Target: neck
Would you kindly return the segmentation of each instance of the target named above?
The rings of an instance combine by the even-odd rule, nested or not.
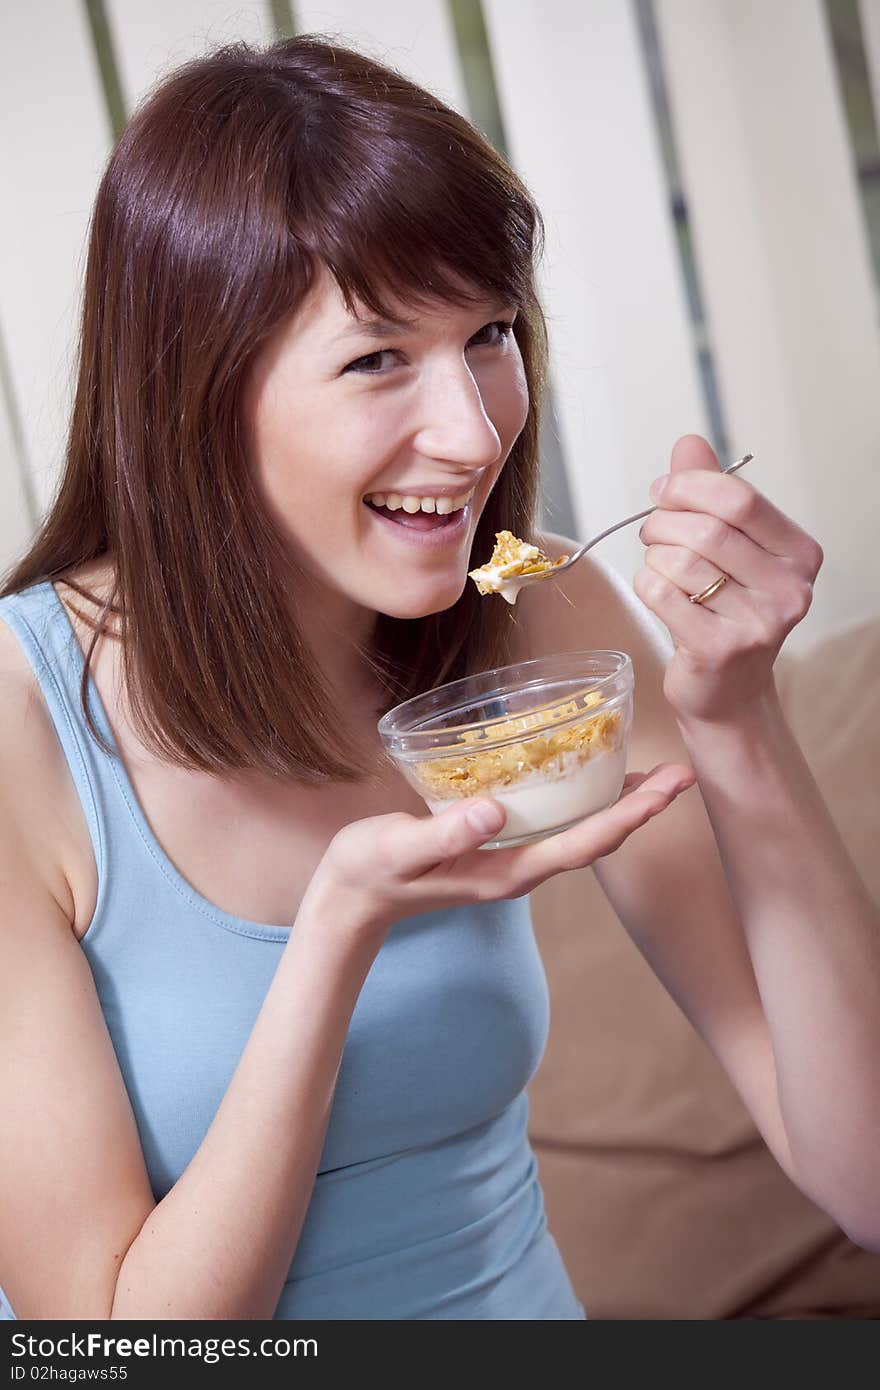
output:
[[[295,615],[297,624],[319,670],[335,694],[339,707],[347,709],[368,699],[379,699],[380,686],[364,654],[369,650],[374,639],[378,614],[357,604],[342,594],[327,589],[309,575],[298,579]]]

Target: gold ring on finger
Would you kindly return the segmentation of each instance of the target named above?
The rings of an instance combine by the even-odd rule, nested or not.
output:
[[[688,594],[689,602],[699,604],[701,604],[720,590],[722,586],[726,583],[729,577],[726,573],[722,573],[719,577],[698,593],[689,595]]]

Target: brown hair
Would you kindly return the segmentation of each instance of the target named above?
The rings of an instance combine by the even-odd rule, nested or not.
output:
[[[291,566],[290,550],[257,494],[241,422],[243,389],[253,359],[274,328],[303,302],[322,263],[333,274],[350,312],[357,298],[380,316],[390,312],[381,292],[415,305],[437,297],[462,306],[487,293],[520,306],[515,328],[531,398],[529,415],[484,509],[475,537],[473,565],[489,557],[497,529],[531,534],[538,483],[538,421],[546,374],[546,326],[534,289],[534,262],[544,240],[540,213],[519,178],[467,120],[398,73],[320,36],[309,34],[259,49],[238,42],[175,70],[139,107],[115,146],[96,196],[86,268],[78,377],[63,474],[53,505],[26,556],[5,576],[4,595],[106,556],[114,559],[116,587],[98,615],[81,684],[85,716],[98,739],[86,698],[88,662],[112,612],[118,613],[127,697],[139,734],[154,751],[178,765],[217,773],[250,769],[304,781],[357,781],[366,770],[316,673],[279,579]],[[471,582],[451,609],[416,620],[379,615],[369,660],[381,677],[387,704],[506,659],[512,627],[507,604],[481,600]]]

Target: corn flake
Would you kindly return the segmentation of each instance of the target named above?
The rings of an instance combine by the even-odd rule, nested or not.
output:
[[[610,751],[620,746],[623,726],[620,711],[606,712],[553,731],[552,725],[577,713],[580,706],[571,701],[547,710],[512,717],[500,725],[494,724],[486,729],[469,730],[458,736],[460,742],[472,747],[481,739],[490,738],[494,741],[518,733],[528,734],[528,741],[438,758],[416,764],[413,770],[428,792],[439,798],[466,797],[510,784],[529,773],[543,769],[548,773],[563,770],[562,755],[574,754],[578,764],[601,752]],[[587,707],[601,702],[599,692],[589,692],[584,699]],[[548,730],[543,734],[535,734],[535,728]]]
[[[541,575],[549,573],[569,559],[569,555],[563,555],[554,560],[549,559],[538,547],[517,538],[507,529],[496,534],[496,544],[492,555],[487,564],[469,572],[481,596],[500,591],[507,581],[527,575]]]

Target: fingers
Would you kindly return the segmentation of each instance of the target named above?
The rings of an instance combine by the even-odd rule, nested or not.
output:
[[[696,776],[692,769],[682,764],[663,763],[658,765],[649,772],[634,771],[626,774],[619,800],[628,795],[633,791],[642,787],[650,779],[664,778],[663,785],[674,785],[683,791],[696,782]],[[674,778],[674,783],[669,781]]]
[[[821,546],[743,477],[722,474],[710,445],[699,436],[686,436],[675,445],[669,474],[657,479],[649,490],[658,507],[644,523],[639,534],[646,546],[644,567],[633,577],[633,588],[640,599],[667,627],[677,648],[691,654],[691,659],[718,667],[744,655],[771,653],[771,661],[788,632],[805,616],[812,603],[812,587],[823,559]],[[721,578],[724,585],[698,605],[689,601]]]
[[[352,882],[388,879],[401,885],[413,884],[439,870],[453,894],[478,885],[478,897],[519,896],[551,874],[588,863],[616,849],[635,829],[662,811],[680,793],[696,781],[694,771],[683,764],[660,764],[649,773],[633,772],[626,775],[618,802],[567,831],[527,846],[497,850],[488,855],[473,853],[500,833],[507,816],[501,803],[488,797],[468,798],[435,815],[420,817],[401,812],[352,823],[337,834],[331,847]]]
[[[496,836],[506,820],[503,806],[488,798],[468,798],[436,816],[417,817],[401,812],[351,823],[336,834],[322,862],[334,911],[338,915],[340,901],[355,902],[351,914],[386,929],[399,916],[463,904],[523,896],[553,874],[584,866],[614,851],[640,826],[663,811],[678,794],[696,781],[692,768],[679,764],[661,764],[648,774],[637,772],[626,775],[619,801],[567,831],[529,845],[480,853],[480,847]],[[322,874],[316,871],[308,890],[321,901]]]
[[[719,660],[723,642],[727,642],[732,648],[738,628],[736,610],[729,616],[723,612],[720,601],[724,593],[724,589],[703,603],[691,603],[687,593],[676,583],[654,569],[645,566],[633,577],[633,590],[646,606],[656,614],[667,628],[676,646],[683,646],[691,652],[706,653],[709,659]]]
[[[496,836],[506,820],[506,813],[498,802],[485,796],[458,802],[438,815],[419,818],[403,813],[386,817],[388,833],[384,845],[389,857],[387,868],[393,868],[394,876],[401,880],[413,880],[443,864],[468,854]]]
[[[589,817],[565,832],[517,849],[493,851],[491,855],[480,855],[480,860],[491,860],[482,873],[482,886],[488,897],[511,897],[525,895],[546,879],[558,873],[586,866],[617,849],[634,831],[667,808],[678,795],[696,782],[693,769],[681,764],[662,764],[648,773],[627,774],[621,796],[614,805]]]
[[[637,595],[667,626],[674,640],[693,652],[701,650],[719,659],[727,642],[731,650],[752,649],[757,644],[775,651],[786,634],[805,616],[811,605],[813,594],[811,571],[791,558],[772,555],[739,530],[711,515],[662,508],[647,519],[639,534],[646,546],[644,569],[637,573],[632,584]],[[698,613],[687,595],[700,592],[717,579],[720,573],[728,574],[729,581],[705,603],[695,606],[706,611]],[[710,616],[714,614],[738,626],[719,633]]]
[[[812,538],[756,488],[738,474],[728,475],[705,466],[684,468],[656,480],[650,491],[653,499],[663,510],[690,511],[716,517],[747,536],[770,554],[797,560],[808,571],[817,571],[821,561],[821,550]]]
[[[722,572],[743,589],[764,593],[778,582],[788,562],[770,555],[747,536],[721,519],[702,513],[668,510],[664,508],[647,517],[638,534],[646,547],[645,564],[663,575],[687,593],[698,592]],[[725,598],[736,591],[728,584]]]
[[[709,442],[702,435],[688,434],[679,438],[671,450],[670,473],[696,469],[704,469],[716,472],[721,472],[721,466],[717,456]]]

